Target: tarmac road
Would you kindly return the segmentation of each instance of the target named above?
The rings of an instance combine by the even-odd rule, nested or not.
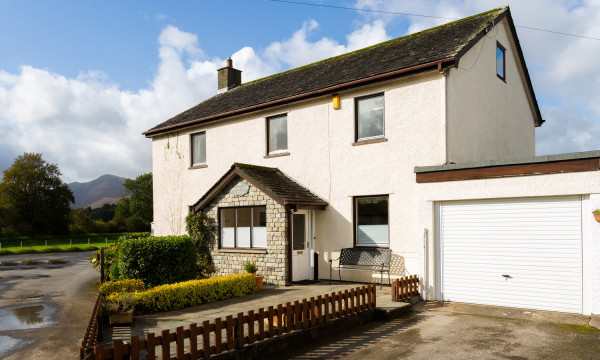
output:
[[[307,344],[286,354],[281,359],[368,359],[387,360],[404,359],[453,360],[476,359],[541,360],[600,359],[600,332],[595,328],[588,326],[590,316],[456,303],[428,302],[417,304],[409,314],[393,320],[370,323],[341,332],[334,337]]]
[[[42,264],[29,265],[0,266],[0,358],[12,360],[21,359],[77,359],[79,355],[79,347],[88,323],[97,294],[95,286],[100,274],[92,268],[89,259],[94,252],[71,253],[11,255],[0,256],[0,262],[13,262],[18,264],[25,259],[44,262],[50,259],[63,260],[68,263],[55,265]],[[13,330],[17,327],[29,327],[31,328]]]

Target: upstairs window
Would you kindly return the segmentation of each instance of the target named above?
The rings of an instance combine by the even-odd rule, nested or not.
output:
[[[355,99],[355,141],[384,136],[384,98],[383,94],[379,94]]]
[[[496,54],[497,66],[496,65],[497,75],[500,79],[505,80],[505,48],[497,42]]]
[[[200,132],[191,135],[191,166],[205,165],[206,161],[206,132]]]
[[[268,154],[271,154],[280,152],[284,152],[288,149],[287,124],[287,115],[281,115],[267,118],[267,150]]]
[[[266,206],[258,206],[256,207],[220,208],[221,238],[221,248],[267,248],[266,221]]]
[[[389,246],[389,222],[388,209],[389,195],[382,195],[378,196],[354,197],[355,246],[376,246],[385,247]]]

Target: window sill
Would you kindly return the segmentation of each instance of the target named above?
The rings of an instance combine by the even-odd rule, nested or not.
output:
[[[374,245],[356,244],[355,243],[354,248],[362,249],[360,248],[364,249],[381,248],[386,249],[390,248],[389,244]]]
[[[279,157],[285,156],[289,156],[290,154],[290,153],[286,151],[286,152],[271,153],[267,155],[264,156],[265,159]]]
[[[199,165],[194,165],[189,167],[188,170],[204,168],[207,168],[207,165],[205,164],[197,164]]]
[[[498,74],[497,73],[497,77],[501,80],[506,83],[506,79]]]
[[[217,250],[218,253],[244,253],[261,254],[265,254],[267,253],[267,249],[252,249],[242,248],[234,249],[236,248],[226,249],[222,248]]]
[[[352,146],[357,146],[375,143],[386,142],[388,141],[388,139],[384,137],[380,137],[378,138],[364,139],[358,140],[353,143],[352,142]]]

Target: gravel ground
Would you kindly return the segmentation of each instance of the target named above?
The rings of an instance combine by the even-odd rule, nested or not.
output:
[[[12,263],[18,265],[0,266],[0,320],[4,325],[0,327],[0,357],[7,359],[75,359],[79,357],[79,347],[88,323],[97,293],[95,287],[100,274],[92,269],[88,260],[93,252],[74,253],[7,255],[0,256],[0,263]],[[62,260],[67,263],[51,265],[47,264],[48,260]],[[18,326],[11,325],[15,319],[20,321]],[[33,265],[19,265],[24,261]],[[16,327],[21,329],[12,330]]]

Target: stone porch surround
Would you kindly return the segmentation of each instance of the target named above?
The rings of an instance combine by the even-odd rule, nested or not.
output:
[[[287,254],[288,250],[287,239],[287,218],[285,208],[260,190],[241,177],[237,177],[209,202],[202,210],[210,219],[211,224],[210,229],[214,236],[214,242],[211,251],[212,258],[217,271],[214,275],[218,276],[236,273],[245,272],[244,266],[247,261],[253,261],[258,267],[257,274],[265,276],[265,283],[285,286],[288,272]],[[227,207],[250,206],[259,206],[266,205],[267,249],[219,249],[220,232],[218,209]],[[233,194],[232,190],[238,183],[243,183],[251,188],[245,195],[239,196]]]

